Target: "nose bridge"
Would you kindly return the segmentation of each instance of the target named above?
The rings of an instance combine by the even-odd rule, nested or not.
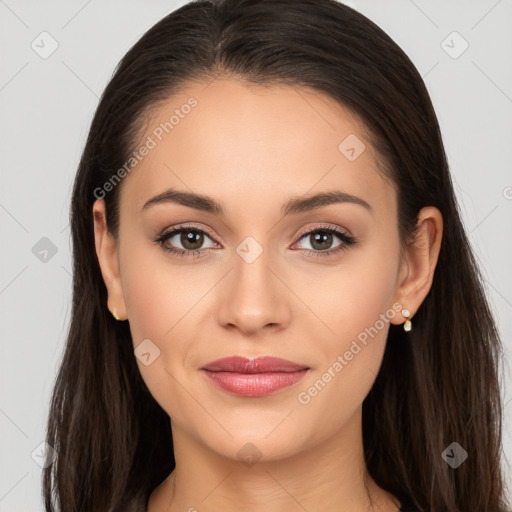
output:
[[[274,275],[271,251],[265,248],[253,236],[248,236],[236,247],[232,262],[233,268],[225,284],[222,295],[222,304],[219,311],[219,320],[223,325],[232,324],[244,331],[254,331],[269,324],[277,325],[287,322],[289,310],[280,280]]]

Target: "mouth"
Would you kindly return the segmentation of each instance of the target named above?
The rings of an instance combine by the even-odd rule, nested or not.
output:
[[[283,359],[272,357],[249,358],[234,356],[213,361],[200,368],[201,372],[207,377],[208,381],[218,388],[236,395],[257,397],[271,394],[299,382],[312,368]]]

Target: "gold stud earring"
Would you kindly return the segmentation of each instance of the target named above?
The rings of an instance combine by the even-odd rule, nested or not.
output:
[[[120,321],[120,318],[117,316],[116,311],[116,310],[115,307],[113,311],[110,311],[113,317],[118,321]]]
[[[405,323],[403,325],[404,331],[409,332],[412,328],[412,324],[410,318],[409,320],[410,315],[410,311],[406,309],[403,309],[401,312],[402,314],[406,319]]]

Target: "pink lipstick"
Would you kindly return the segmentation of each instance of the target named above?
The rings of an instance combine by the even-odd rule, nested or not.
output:
[[[257,397],[267,395],[294,384],[303,378],[310,369],[309,367],[280,358],[270,357],[261,357],[254,359],[236,356],[214,360],[200,368],[210,382],[219,388],[237,395]]]

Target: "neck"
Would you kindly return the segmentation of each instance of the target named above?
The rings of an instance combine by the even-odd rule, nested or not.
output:
[[[397,512],[399,505],[398,500],[375,484],[367,472],[363,451],[360,408],[358,412],[342,430],[308,450],[298,452],[290,457],[270,460],[262,455],[258,461],[235,460],[223,456],[201,443],[173,423],[172,429],[175,452],[176,468],[169,476],[152,494],[148,506],[148,512],[208,511],[215,512],[227,512],[243,510],[249,512],[260,512],[264,503],[266,512],[288,512],[292,510],[318,510],[342,512]]]

